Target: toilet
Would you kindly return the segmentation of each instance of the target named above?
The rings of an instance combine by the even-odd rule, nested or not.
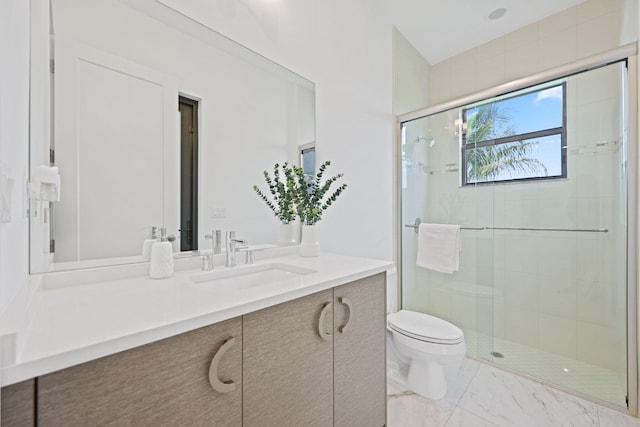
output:
[[[405,384],[408,389],[429,399],[438,400],[445,396],[447,392],[447,379],[445,375],[445,368],[453,373],[457,371],[466,353],[466,349],[463,332],[456,326],[439,318],[425,314],[406,310],[401,310],[387,316],[387,353],[389,373],[392,380]]]
[[[387,293],[388,298],[387,331],[387,370],[389,379],[424,397],[434,400],[439,400],[445,396],[448,388],[447,383],[455,377],[465,355],[466,349],[463,332],[460,328],[442,319],[426,314],[405,310],[394,312],[397,292],[390,289]]]

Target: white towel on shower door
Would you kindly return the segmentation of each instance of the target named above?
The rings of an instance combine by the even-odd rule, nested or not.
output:
[[[451,274],[459,270],[460,236],[460,226],[448,224],[432,224],[422,223],[419,227],[418,237],[417,266],[444,273]]]

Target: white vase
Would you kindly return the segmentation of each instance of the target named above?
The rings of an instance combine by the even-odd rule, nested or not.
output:
[[[295,245],[297,242],[295,235],[295,223],[292,222],[288,223],[280,223],[279,236],[277,244],[280,246],[286,246]]]
[[[300,256],[305,257],[315,257],[319,256],[319,243],[316,236],[316,225],[302,225],[302,231],[301,240],[299,248],[299,252]]]

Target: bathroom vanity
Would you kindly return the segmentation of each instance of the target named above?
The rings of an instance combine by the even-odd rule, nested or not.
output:
[[[393,266],[388,262],[325,254],[315,259],[289,256],[261,260],[252,266],[240,266],[232,270],[219,267],[211,273],[202,273],[187,262],[172,278],[162,280],[125,276],[114,267],[105,270],[106,281],[91,280],[92,275],[81,271],[58,273],[40,278],[21,320],[15,324],[15,362],[2,367],[2,426],[42,425],[204,425],[227,426],[384,426],[386,421],[385,348],[385,271]]]

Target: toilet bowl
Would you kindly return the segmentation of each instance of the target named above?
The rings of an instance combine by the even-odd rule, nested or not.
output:
[[[429,399],[438,400],[445,396],[448,388],[445,370],[456,373],[466,353],[464,335],[461,329],[450,323],[436,317],[421,313],[403,310],[387,315],[387,365],[391,379],[404,384],[408,389]]]

